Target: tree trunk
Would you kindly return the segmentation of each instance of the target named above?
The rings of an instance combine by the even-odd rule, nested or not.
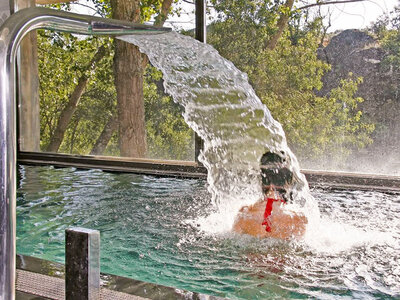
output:
[[[46,151],[51,152],[57,152],[63,140],[65,132],[72,117],[77,108],[80,99],[86,88],[89,78],[85,72],[79,79],[77,84],[69,98],[69,100],[66,106],[61,113],[58,121],[57,126],[53,134],[50,139],[50,142],[46,150]],[[106,50],[104,46],[101,46],[94,56],[85,70],[95,69],[96,63],[103,58],[106,53]]]
[[[120,113],[118,113],[118,120],[115,116],[111,116],[99,137],[96,142],[90,154],[95,155],[101,155],[104,151],[108,144],[114,132],[118,128]],[[172,0],[165,0],[162,4],[160,13],[155,20],[154,25],[160,27],[164,25],[165,21],[170,10],[172,5]],[[141,58],[140,56],[142,70],[145,69],[148,62],[147,58],[141,54]],[[140,156],[137,154],[130,155],[125,153],[120,156]],[[142,139],[142,144],[147,148],[147,141]],[[145,128],[146,125],[143,117],[143,125],[139,127]],[[119,16],[116,12],[113,16],[115,19]],[[117,3],[115,2],[111,5],[113,5],[113,11]],[[143,150],[140,152],[145,153],[146,148]],[[145,138],[147,133],[142,133]],[[144,106],[144,99],[141,99],[141,100]],[[116,66],[116,59],[114,59],[114,63]],[[117,79],[115,83],[117,86]],[[143,115],[144,117],[144,108],[143,110]],[[122,149],[121,145],[119,149]]]
[[[114,69],[116,90],[117,92],[117,103],[119,123],[119,137],[120,155],[128,157],[144,157],[146,154],[147,146],[145,124],[145,115],[143,93],[143,77],[145,68],[148,62],[147,57],[141,53],[137,47],[116,39],[115,44]],[[113,18],[128,21],[140,23],[140,1],[136,0],[112,0],[111,3],[113,14]],[[164,0],[159,15],[156,17],[155,26],[163,26],[172,4],[172,0]]]
[[[145,124],[145,115],[143,93],[143,80],[144,70],[142,61],[145,60],[137,47],[122,41],[116,40],[115,45],[114,70],[117,95],[117,106],[119,121],[119,137],[120,155],[126,157],[144,157],[146,153],[147,148]]]
[[[117,105],[119,124],[119,137],[120,155],[127,157],[144,157],[147,149],[145,123],[143,93],[143,77],[144,73],[143,60],[145,59],[137,47],[119,40],[115,40],[114,72],[117,95]],[[131,21],[136,23],[140,22],[140,1],[136,0],[112,0],[111,3],[113,14],[113,18],[121,20]]]
[[[277,23],[277,31],[273,34],[271,38],[268,42],[267,45],[267,49],[272,50],[276,48],[277,44],[285,29],[288,23],[290,16],[290,11],[291,11],[294,4],[294,0],[286,0],[285,4],[283,5],[283,9],[284,11],[280,16]]]
[[[70,144],[70,148],[69,153],[72,154],[73,152],[74,147],[75,143],[77,130],[81,117],[79,117],[76,121],[73,127],[73,128],[70,141],[71,141]]]
[[[114,116],[111,116],[100,135],[90,153],[92,155],[102,155],[105,150],[115,130],[117,130],[118,126],[118,119],[116,115],[112,115]]]

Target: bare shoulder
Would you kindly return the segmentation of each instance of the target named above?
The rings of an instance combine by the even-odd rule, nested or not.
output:
[[[251,235],[256,237],[263,238],[269,237],[283,239],[299,238],[304,235],[307,222],[306,217],[293,212],[287,213],[272,214],[270,218],[271,222],[271,232],[267,232],[262,224],[263,220],[263,214],[265,207],[265,202],[259,202],[254,205],[242,208],[236,217],[233,227],[233,231],[238,233]]]
[[[265,203],[261,201],[258,201],[258,202],[254,204],[249,206],[245,206],[240,209],[239,213],[242,214],[252,214],[261,213],[261,215],[263,214],[265,207]]]

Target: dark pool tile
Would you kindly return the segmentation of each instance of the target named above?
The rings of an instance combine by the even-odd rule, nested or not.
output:
[[[33,257],[18,254],[16,261],[17,269],[19,269],[41,274],[60,278],[64,278],[65,271],[65,267],[63,264],[49,261]]]

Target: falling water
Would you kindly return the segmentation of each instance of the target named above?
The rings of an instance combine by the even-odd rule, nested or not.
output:
[[[140,50],[148,56],[152,64],[163,72],[165,89],[175,101],[184,107],[184,118],[187,123],[204,141],[204,148],[199,159],[207,169],[209,190],[218,212],[206,220],[212,229],[218,228],[223,231],[231,228],[235,214],[241,206],[255,203],[261,196],[259,160],[266,151],[283,154],[288,164],[288,168],[294,173],[293,191],[296,205],[309,213],[317,210],[308,192],[308,187],[305,178],[300,172],[297,160],[288,147],[282,126],[272,117],[270,112],[257,96],[248,81],[247,75],[239,70],[229,61],[220,56],[216,50],[209,45],[197,41],[189,37],[172,32],[167,34],[144,36],[124,36],[119,39],[139,46]]]

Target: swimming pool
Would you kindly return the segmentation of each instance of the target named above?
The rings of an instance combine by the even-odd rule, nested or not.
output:
[[[72,168],[64,168],[21,166],[17,203],[17,252],[53,261],[64,262],[64,230],[68,227],[77,226],[101,230],[101,271],[183,289],[235,299],[302,298],[314,297],[322,299],[355,298],[400,298],[400,195],[371,192],[315,189],[311,192],[318,201],[322,218],[317,228],[313,228],[301,242],[284,242],[273,240],[265,240],[228,233],[216,235],[201,231],[196,220],[211,213],[210,197],[205,189],[206,181],[199,179],[182,179],[129,174],[108,173],[97,170],[79,170]]]

